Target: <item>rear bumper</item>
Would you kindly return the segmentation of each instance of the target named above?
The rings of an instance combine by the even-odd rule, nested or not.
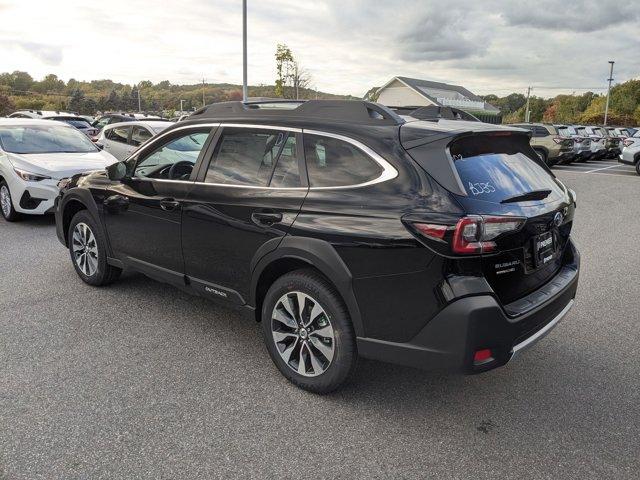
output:
[[[398,343],[369,338],[357,338],[358,350],[362,357],[434,371],[456,372],[470,374],[490,370],[503,365],[549,333],[570,310],[576,294],[579,275],[579,254],[572,245],[574,262],[563,267],[554,278],[542,287],[524,298],[502,307],[492,295],[481,295],[462,298],[451,303],[441,311],[409,342]],[[492,359],[480,364],[474,364],[475,351],[491,348]]]

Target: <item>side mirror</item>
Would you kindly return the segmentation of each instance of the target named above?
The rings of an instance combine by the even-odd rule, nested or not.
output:
[[[119,181],[123,179],[127,176],[127,165],[123,162],[118,162],[113,164],[106,167],[107,174],[109,179],[115,181]]]

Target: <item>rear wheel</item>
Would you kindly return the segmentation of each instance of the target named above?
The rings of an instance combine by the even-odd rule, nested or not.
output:
[[[640,157],[638,160],[637,158],[635,165],[636,172],[639,176],[640,174]]]
[[[102,231],[91,215],[85,210],[80,210],[72,219],[68,232],[68,242],[71,258],[76,272],[85,283],[95,286],[106,285],[116,280],[121,273],[121,269],[108,264],[106,246]]]
[[[262,309],[262,326],[264,339],[271,358],[280,371],[286,378],[299,387],[317,393],[328,393],[338,388],[349,378],[356,366],[357,358],[355,335],[347,309],[333,286],[321,275],[315,271],[305,269],[289,273],[276,280],[265,296]]]
[[[12,200],[10,191],[6,181],[2,180],[0,183],[0,210],[4,219],[10,222],[15,221],[19,219],[19,214],[14,208]]]

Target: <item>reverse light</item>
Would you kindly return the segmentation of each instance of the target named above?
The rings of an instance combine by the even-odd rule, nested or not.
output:
[[[15,173],[23,180],[26,181],[31,181],[36,182],[48,179],[51,179],[51,177],[44,175],[37,174],[28,172],[20,169],[14,168]]]

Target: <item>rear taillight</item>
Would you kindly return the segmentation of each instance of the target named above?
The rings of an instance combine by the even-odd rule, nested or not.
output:
[[[559,144],[563,142],[563,138],[561,137],[554,137],[553,140],[556,144]]]
[[[525,219],[520,217],[498,216],[481,216],[471,215],[459,219],[455,225],[444,225],[416,222],[412,223],[416,231],[428,239],[450,244],[451,250],[454,254],[461,254],[468,255],[490,253],[497,249],[496,239],[502,234],[517,231],[524,225]]]
[[[629,146],[633,144],[634,144],[634,140],[630,139],[625,139],[623,142],[624,146],[628,147]]]

